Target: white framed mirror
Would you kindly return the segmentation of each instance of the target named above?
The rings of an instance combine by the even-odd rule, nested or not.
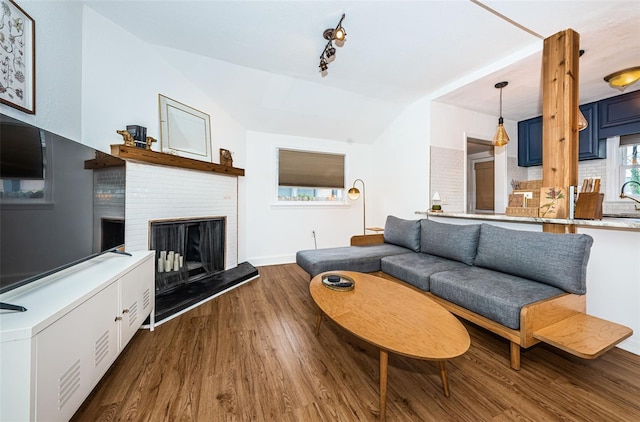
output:
[[[167,153],[208,162],[212,162],[212,153],[210,119],[210,115],[160,94],[159,100],[161,131],[161,151]]]

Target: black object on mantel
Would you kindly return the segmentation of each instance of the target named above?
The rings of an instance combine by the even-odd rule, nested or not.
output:
[[[155,323],[157,324],[181,311],[234,286],[259,275],[258,270],[248,262],[244,262],[234,268],[214,274],[204,279],[194,282],[186,284],[165,294],[156,296],[155,311]],[[150,325],[150,318],[147,318],[144,325]]]
[[[139,148],[146,148],[146,127],[141,126],[137,125],[127,125],[127,131],[131,134],[135,141],[135,146]]]

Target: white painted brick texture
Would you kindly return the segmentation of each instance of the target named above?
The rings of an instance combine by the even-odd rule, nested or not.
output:
[[[237,177],[199,171],[138,163],[129,161],[126,166],[125,241],[127,250],[149,250],[149,221],[178,218],[219,217],[226,216],[226,241],[225,264],[227,270],[238,265],[238,223],[237,218],[238,212]]]

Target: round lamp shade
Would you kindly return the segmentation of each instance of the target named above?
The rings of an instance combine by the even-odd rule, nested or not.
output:
[[[348,195],[350,199],[354,200],[358,199],[360,195],[360,191],[357,188],[353,187],[349,189],[348,194]]]

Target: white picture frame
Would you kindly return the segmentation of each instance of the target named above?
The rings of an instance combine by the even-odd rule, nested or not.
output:
[[[183,157],[195,159],[207,162],[212,162],[212,153],[210,119],[209,115],[163,95],[159,93],[159,101],[161,132],[160,138],[162,152]]]

